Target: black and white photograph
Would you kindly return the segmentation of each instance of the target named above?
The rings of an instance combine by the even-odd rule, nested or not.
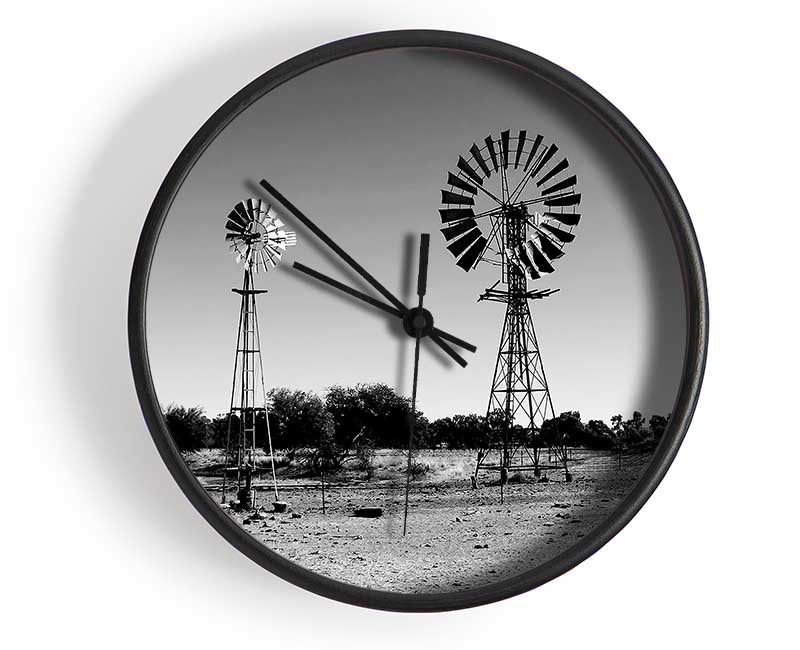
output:
[[[800,452],[793,408],[798,364],[795,175],[800,138],[793,63],[799,56],[794,7],[770,0],[760,5],[676,2],[664,7],[619,0],[604,3],[432,2],[140,2],[133,6],[82,0],[68,4],[45,1],[11,7],[3,20],[4,132],[0,155],[8,205],[2,260],[5,534],[1,539],[4,648],[220,648],[464,650],[536,646],[571,649],[792,648],[797,561],[795,460]]]
[[[159,234],[148,287],[147,342],[154,386],[167,426],[186,464],[209,495],[246,532],[271,550],[323,576],[370,589],[416,594],[467,590],[512,578],[565,552],[613,514],[635,486],[667,428],[677,399],[686,352],[686,312],[679,260],[661,206],[629,156],[585,109],[533,75],[473,54],[446,52],[422,47],[364,53],[320,66],[283,84],[254,102],[209,145],[178,191]]]

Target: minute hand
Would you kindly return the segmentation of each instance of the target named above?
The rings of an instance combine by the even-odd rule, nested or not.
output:
[[[265,190],[282,204],[296,219],[302,223],[337,254],[372,286],[396,307],[403,312],[407,311],[406,306],[337,244],[293,204],[263,178],[259,183]]]
[[[281,194],[269,183],[263,178],[259,184],[299,221],[303,224],[337,254],[374,288],[399,310],[404,314],[408,311],[405,305],[378,281],[293,204]],[[453,359],[463,367],[468,364],[448,345],[440,338],[440,334],[437,332],[430,335],[431,340]],[[472,347],[467,344],[466,348]]]

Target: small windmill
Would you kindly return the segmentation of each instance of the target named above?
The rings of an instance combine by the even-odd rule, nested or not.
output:
[[[563,469],[567,480],[572,480],[567,468],[567,441],[542,440],[541,423],[555,415],[533,322],[529,302],[549,296],[558,290],[527,288],[528,279],[535,281],[554,271],[553,262],[563,256],[565,245],[573,241],[580,216],[576,211],[582,196],[576,192],[577,176],[570,173],[569,161],[560,155],[556,143],[547,144],[542,134],[531,138],[524,129],[514,136],[506,129],[498,138],[488,135],[481,146],[473,142],[467,157],[459,156],[455,170],[447,173],[448,190],[441,190],[441,231],[459,267],[468,272],[482,261],[498,268],[500,279],[482,293],[478,299],[506,303],[506,311],[486,415],[500,409],[505,421],[500,436],[478,454],[476,473],[482,468],[501,471],[501,486],[510,470],[521,471],[531,469],[538,475],[542,469]],[[548,465],[542,462],[539,451],[546,446],[549,450]],[[490,208],[475,212],[480,202]]]
[[[234,369],[226,441],[225,463],[223,471],[222,502],[225,503],[229,480],[234,480],[239,508],[248,509],[254,505],[252,480],[256,470],[256,424],[263,419],[269,448],[274,493],[277,502],[278,496],[264,377],[260,335],[255,297],[268,291],[255,289],[254,275],[260,271],[266,271],[276,266],[287,246],[296,245],[296,234],[283,229],[284,225],[268,205],[260,199],[249,199],[237,204],[227,216],[225,240],[229,243],[238,263],[243,265],[243,287],[232,289],[241,299]]]

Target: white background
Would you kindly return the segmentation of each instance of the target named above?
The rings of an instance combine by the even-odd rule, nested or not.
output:
[[[797,524],[797,322],[798,232],[797,20],[786,3],[662,3],[450,1],[422,2],[168,2],[15,3],[3,9],[0,168],[3,189],[2,316],[3,518],[0,634],[5,647],[137,647],[175,643],[187,647],[370,648],[613,647],[786,647],[796,642]],[[705,257],[711,301],[711,347],[705,383],[692,429],[664,483],[632,523],[593,558],[545,587],[505,602],[463,612],[433,615],[386,614],[334,603],[287,585],[237,553],[192,509],[164,468],[144,425],[134,392],[127,354],[126,303],[132,257],[149,204],[177,153],[212,111],[249,80],[288,57],[333,39],[374,30],[423,27],[468,31],[507,41],[541,54],[585,79],[619,107],[645,135],[669,168],[689,207]]]

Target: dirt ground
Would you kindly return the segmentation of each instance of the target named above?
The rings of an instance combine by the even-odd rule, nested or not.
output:
[[[404,483],[405,460],[401,450],[382,450],[376,455],[374,476],[368,481],[362,471],[349,471],[327,479],[323,515],[321,482],[316,478],[292,477],[292,469],[280,468],[278,478],[280,499],[291,504],[288,513],[271,513],[274,494],[266,475],[258,480],[257,505],[262,507],[259,515],[226,510],[233,519],[267,547],[302,566],[333,579],[375,589],[409,593],[432,593],[465,590],[510,577],[535,567],[566,550],[606,518],[628,494],[650,459],[650,454],[623,455],[621,470],[615,453],[574,450],[571,466],[574,481],[566,483],[562,471],[547,471],[549,482],[535,482],[531,473],[522,481],[504,485],[502,505],[499,486],[488,484],[497,474],[482,473],[478,489],[471,488],[470,477],[474,469],[473,451],[422,451],[415,461],[430,469],[412,482],[407,534],[403,537]],[[185,455],[187,462],[215,500],[221,502],[221,481],[212,468],[220,461],[217,449]],[[353,509],[371,506],[383,508],[383,516],[373,519],[354,517]]]

